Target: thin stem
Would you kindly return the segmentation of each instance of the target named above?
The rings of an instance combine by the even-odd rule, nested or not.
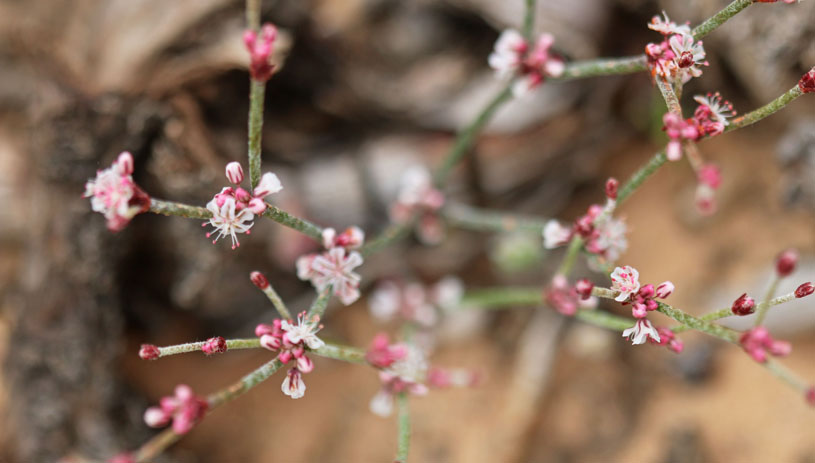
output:
[[[487,288],[467,291],[463,296],[460,303],[461,307],[487,309],[501,309],[510,307],[527,306],[537,307],[543,305],[543,297],[541,288],[523,288],[497,287],[495,288]]]
[[[316,315],[322,318],[323,315],[327,307],[332,291],[332,286],[328,285],[321,291],[319,293],[313,302],[308,312],[308,317],[310,318]]]
[[[322,228],[306,220],[293,215],[271,204],[266,203],[267,208],[262,215],[280,224],[301,232],[302,233],[319,242],[322,242]]]
[[[773,375],[785,382],[794,388],[803,392],[807,390],[809,386],[807,383],[791,371],[775,360],[771,358],[768,358],[762,365],[766,367]]]
[[[460,203],[447,204],[440,212],[442,216],[447,220],[448,224],[471,230],[484,231],[512,232],[518,230],[526,230],[541,233],[546,223],[545,219],[517,215],[471,207]]]
[[[206,342],[205,341],[201,341],[161,347],[158,347],[159,353],[159,358],[174,355],[198,351],[201,351]],[[226,340],[227,350],[233,350],[259,348],[260,346],[258,338],[251,338],[247,339],[238,339]]]
[[[271,284],[268,284],[265,289],[262,289],[263,292],[272,303],[275,308],[280,316],[284,319],[293,319],[287,307],[282,299],[276,292]]]
[[[316,355],[337,360],[345,361],[350,363],[361,364],[367,364],[365,357],[366,354],[364,350],[355,347],[330,344],[327,343],[318,349],[310,351]]]
[[[657,171],[667,160],[664,151],[662,151],[655,154],[646,164],[633,174],[627,182],[619,189],[617,199],[617,208],[637,189],[641,186],[643,182]]]
[[[803,94],[797,83],[794,87],[767,104],[759,108],[732,120],[725,130],[725,132],[729,132],[735,130],[751,125],[760,120],[769,116],[778,111]]]
[[[246,20],[248,28],[257,31],[260,27],[260,12],[261,0],[246,0]]]
[[[170,427],[156,435],[145,443],[134,453],[133,457],[136,463],[140,463],[150,461],[163,452],[167,448],[179,440],[184,435],[178,434]]]
[[[471,147],[475,137],[483,128],[501,106],[512,97],[511,84],[508,85],[497,94],[468,126],[458,133],[455,143],[442,162],[435,175],[435,183],[440,186],[444,184],[453,168],[467,152]]]
[[[752,4],[754,0],[735,0],[723,9],[693,29],[692,32],[695,40],[698,40],[705,36],[717,28],[744,9]]]
[[[565,256],[558,270],[557,274],[567,276],[571,273],[577,257],[583,245],[583,241],[581,237],[575,235],[571,240]]]
[[[212,217],[212,213],[210,211],[203,207],[188,205],[180,203],[152,198],[151,197],[150,212],[167,216],[177,216],[196,219],[208,219]]]
[[[536,0],[526,0],[525,7],[525,11],[523,23],[522,33],[529,43],[533,42],[534,23],[536,10]]]
[[[756,306],[755,310],[759,312],[766,311],[771,307],[776,306],[791,301],[795,299],[795,292],[791,292],[768,300],[763,301]],[[698,318],[704,321],[712,321],[733,316],[736,315],[732,312],[732,308],[726,308],[711,312]],[[680,332],[689,329],[687,326],[680,326],[676,328],[671,328],[675,332]]]
[[[395,463],[406,463],[408,457],[411,433],[411,427],[409,409],[409,405],[407,393],[402,392],[397,395],[398,413],[398,443]]]
[[[390,245],[407,237],[415,224],[415,220],[411,220],[401,224],[394,224],[385,229],[380,235],[366,243],[359,251],[363,257],[367,257]]]
[[[248,121],[248,130],[249,134],[248,143],[248,155],[250,182],[253,190],[258,184],[261,176],[261,144],[265,90],[265,82],[255,80],[250,78],[250,105]]]
[[[590,324],[616,331],[623,331],[633,326],[636,322],[634,319],[618,316],[605,311],[597,310],[580,309],[575,314],[575,318],[579,319]]]
[[[758,326],[762,324],[766,316],[768,310],[770,306],[769,303],[774,296],[781,278],[775,273],[766,293],[760,304],[756,307],[756,311],[757,315],[755,321],[755,326]]]
[[[637,56],[603,59],[587,60],[571,62],[566,63],[563,73],[557,77],[549,77],[548,80],[555,81],[562,81],[599,76],[627,74],[645,71],[648,69],[646,59],[644,55],[638,55]]]
[[[669,111],[674,113],[682,117],[682,111],[681,106],[672,86],[667,80],[661,77],[656,77],[655,80],[657,86],[662,96],[665,101]]]

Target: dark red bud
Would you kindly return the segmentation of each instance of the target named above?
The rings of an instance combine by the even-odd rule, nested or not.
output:
[[[798,287],[795,291],[796,298],[802,298],[811,294],[815,291],[815,287],[812,282],[806,282]]]
[[[754,312],[755,302],[753,298],[747,296],[747,294],[745,293],[735,300],[732,306],[732,312],[736,315],[743,316],[751,314]]]
[[[139,353],[140,358],[147,360],[152,360],[156,359],[160,357],[160,352],[158,347],[154,345],[150,344],[142,344],[140,348]]]
[[[606,183],[605,188],[605,192],[608,199],[615,200],[617,198],[619,182],[614,178],[609,178]]]
[[[780,277],[785,277],[791,274],[795,270],[798,259],[798,254],[796,250],[792,249],[789,249],[779,254],[776,260],[776,268],[777,272]]]
[[[587,279],[581,279],[576,282],[575,287],[576,292],[583,300],[587,300],[591,297],[591,293],[594,286],[592,282]]]
[[[222,353],[227,351],[227,347],[226,340],[222,337],[219,336],[208,339],[204,345],[202,346],[202,350],[205,354],[210,355],[217,353]]]
[[[803,93],[810,93],[815,92],[815,66],[814,68],[802,76],[802,77],[799,81],[798,85],[800,89]]]
[[[269,287],[269,283],[267,278],[259,271],[255,271],[250,274],[250,278],[253,284],[259,288],[259,289],[264,290]]]

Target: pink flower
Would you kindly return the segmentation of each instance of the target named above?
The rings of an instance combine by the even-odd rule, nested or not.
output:
[[[309,320],[306,319],[306,311],[300,313],[296,324],[285,320],[281,322],[280,326],[283,332],[283,340],[293,345],[304,344],[311,349],[319,349],[326,344],[315,335],[323,327],[319,323],[320,317],[316,315]]]
[[[416,395],[425,395],[429,389],[423,384],[427,374],[427,364],[424,354],[414,346],[406,346],[406,355],[378,374],[383,385],[380,390],[372,399],[370,403],[370,408],[373,413],[383,417],[389,416],[392,412],[394,396],[399,393],[406,392]]]
[[[639,274],[637,270],[629,266],[622,267],[616,267],[610,276],[612,283],[612,290],[616,291],[619,293],[615,300],[621,302],[628,300],[630,297],[638,292],[640,288],[640,284],[638,280]]]
[[[343,304],[349,305],[358,299],[360,295],[359,288],[360,276],[352,270],[359,266],[363,263],[363,258],[357,251],[346,253],[346,248],[336,247],[318,255],[309,255],[299,258],[297,264],[299,277],[304,280],[310,280],[317,290],[321,291],[330,285],[334,294],[339,297]]]
[[[661,339],[659,334],[652,324],[646,318],[642,318],[637,320],[634,326],[623,331],[622,336],[631,340],[633,345],[637,345],[645,343],[649,338],[659,343]]]
[[[286,377],[281,385],[281,389],[284,394],[291,397],[293,399],[298,399],[303,397],[306,389],[306,386],[302,378],[301,372],[296,368],[292,368],[288,372]]]
[[[552,34],[541,34],[535,43],[534,49],[530,50],[526,39],[517,31],[511,29],[503,31],[496,42],[494,51],[488,58],[489,65],[496,71],[496,75],[500,79],[519,78],[512,86],[513,95],[519,97],[536,88],[549,76],[556,77],[561,75],[565,68],[564,62],[561,58],[550,51],[554,41]]]
[[[701,77],[702,71],[699,66],[707,66],[708,62],[705,59],[706,54],[701,41],[694,42],[694,38],[690,35],[682,34],[675,34],[669,38],[669,44],[675,56],[676,70],[676,77],[684,83],[688,82],[693,77]]]
[[[664,129],[670,140],[666,150],[666,156],[668,160],[674,161],[678,161],[682,155],[681,144],[682,140],[695,140],[699,137],[699,133],[695,125],[691,119],[686,120],[682,120],[679,115],[668,111],[663,117]]]
[[[110,168],[97,171],[97,176],[86,183],[83,197],[90,198],[93,211],[102,213],[107,220],[107,228],[114,232],[123,229],[135,215],[149,210],[151,199],[132,179],[134,164],[132,156],[129,152],[122,152]]]
[[[676,337],[672,330],[660,327],[657,330],[659,337],[658,339],[650,338],[649,337],[648,342],[662,345],[667,345],[669,349],[678,354],[682,352],[684,348],[684,345],[682,341]]]
[[[563,226],[556,220],[549,220],[545,225],[543,229],[544,248],[551,249],[564,245],[571,239],[572,233],[571,229]]]
[[[401,178],[396,202],[391,207],[389,212],[392,220],[397,223],[405,223],[418,217],[416,230],[420,240],[427,244],[437,244],[443,239],[444,231],[441,221],[436,213],[443,205],[445,201],[442,192],[434,187],[430,174],[425,167],[416,165],[407,169]]]
[[[208,408],[208,402],[203,398],[195,395],[190,387],[183,384],[176,386],[174,396],[166,396],[161,399],[159,407],[151,407],[146,410],[144,415],[144,419],[147,425],[153,427],[163,427],[172,420],[172,427],[175,432],[179,434],[185,434],[205,415]]]
[[[654,30],[666,36],[675,34],[686,35],[691,35],[691,30],[688,24],[678,25],[670,20],[665,12],[663,11],[664,20],[657,15],[657,16],[652,17],[651,21],[648,25],[648,29]]]
[[[768,352],[774,356],[787,356],[791,351],[791,345],[787,342],[774,340],[764,326],[757,326],[743,333],[740,338],[739,341],[744,350],[756,361],[760,363],[766,362]]]
[[[522,62],[522,57],[526,53],[528,46],[525,39],[518,31],[511,29],[507,29],[502,32],[495,44],[493,53],[489,55],[488,60],[489,65],[495,70],[499,78],[504,79],[512,77],[520,67]]]
[[[254,30],[247,30],[243,37],[245,45],[250,55],[250,75],[253,80],[261,82],[265,82],[270,78],[274,71],[274,66],[269,62],[273,49],[273,44],[277,35],[277,30],[272,24],[265,24],[261,29],[260,38]]]
[[[369,308],[372,315],[383,322],[389,321],[398,314],[402,319],[414,322],[427,327],[433,326],[438,320],[436,305],[449,304],[455,304],[453,298],[460,298],[461,291],[452,287],[442,289],[441,299],[429,296],[423,285],[415,282],[407,283],[386,280],[378,284],[369,299]],[[432,292],[440,288],[436,287]],[[453,294],[453,290],[459,294]],[[443,293],[449,290],[447,294]]]
[[[346,229],[345,231],[338,235],[333,228],[325,228],[322,233],[323,241],[323,245],[326,249],[330,249],[334,247],[342,247],[349,250],[353,249],[357,249],[363,245],[365,234],[359,227],[354,226]]]
[[[375,367],[380,368],[385,368],[389,367],[395,362],[404,358],[407,354],[407,347],[401,344],[390,345],[387,334],[383,333],[379,333],[374,338],[367,352],[365,357],[368,362]]]
[[[732,117],[736,114],[731,103],[722,99],[720,94],[717,92],[713,94],[709,93],[705,96],[695,96],[694,100],[700,104],[694,112],[694,118],[702,134],[709,136],[714,136],[722,133],[727,125],[729,125],[728,118]]]

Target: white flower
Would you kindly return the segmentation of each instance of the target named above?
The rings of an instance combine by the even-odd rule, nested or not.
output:
[[[277,193],[283,189],[282,185],[278,177],[274,173],[268,172],[263,174],[258,184],[253,191],[253,196],[256,198],[263,198],[267,195]]]
[[[332,286],[334,294],[338,296],[343,304],[350,305],[360,297],[359,286],[361,277],[352,270],[363,263],[363,257],[357,252],[353,251],[346,255],[346,250],[340,246],[329,250],[325,253],[314,257],[310,267],[313,272],[310,278],[314,286],[321,291],[328,286]]]
[[[526,41],[520,33],[513,29],[507,29],[502,32],[495,44],[493,53],[489,55],[488,60],[489,66],[495,70],[498,78],[503,79],[509,78],[514,74],[521,64],[523,55],[527,49],[527,45]]]
[[[660,337],[656,329],[648,320],[643,318],[637,320],[634,326],[623,331],[622,336],[631,340],[633,345],[637,345],[645,343],[650,336],[655,342],[660,342]]]
[[[283,393],[289,396],[293,399],[298,399],[304,396],[306,386],[303,380],[300,371],[296,368],[294,368],[289,370],[287,375],[282,384],[281,389]]]
[[[432,291],[433,295],[433,299],[438,307],[447,312],[453,311],[459,308],[464,291],[464,287],[462,281],[458,278],[454,276],[446,276],[436,283]]]
[[[562,245],[568,242],[571,236],[571,229],[563,226],[556,220],[550,220],[544,225],[543,232],[544,248],[549,249],[553,249]]]
[[[612,217],[608,217],[607,219],[599,221],[595,225],[595,229],[598,233],[597,237],[593,240],[594,245],[598,248],[603,250],[605,259],[609,262],[615,262],[627,248],[627,241],[626,236],[627,228],[625,222],[621,219],[616,219]]]
[[[734,116],[735,112],[732,105],[728,101],[723,101],[719,92],[705,96],[698,95],[694,96],[694,100],[701,105],[707,106],[716,122],[720,123],[724,126],[728,126],[729,124],[728,118]]]
[[[691,29],[687,24],[683,25],[678,25],[669,19],[665,11],[663,11],[664,20],[658,16],[654,16],[648,26],[648,28],[657,31],[664,35],[678,34],[687,35],[691,35]]]
[[[320,318],[315,315],[311,320],[306,320],[306,312],[303,312],[298,315],[297,324],[293,324],[286,320],[282,321],[281,327],[284,332],[286,337],[291,344],[297,344],[301,342],[305,344],[311,349],[318,349],[326,344],[315,335],[323,327],[319,324]]]
[[[225,197],[220,208],[217,204],[218,200],[214,197],[207,205],[207,209],[211,212],[213,216],[208,223],[216,229],[218,235],[213,241],[213,245],[221,238],[225,236],[230,236],[232,241],[232,250],[239,246],[239,242],[236,235],[238,233],[248,233],[253,225],[254,213],[248,208],[244,208],[236,213],[236,202],[234,198],[230,197]],[[210,232],[205,236],[210,237],[212,233]]]
[[[149,209],[150,197],[137,186],[131,176],[134,166],[132,155],[128,152],[122,152],[110,168],[97,171],[97,176],[93,179],[86,182],[83,197],[90,198],[92,210],[103,214],[107,220],[107,227],[113,231],[121,230],[136,215]]]
[[[393,394],[382,388],[370,401],[369,405],[370,411],[381,417],[385,418],[391,415],[393,407],[393,403],[394,399]]]
[[[639,274],[637,270],[629,266],[622,267],[616,267],[610,277],[612,281],[612,290],[618,291],[619,293],[615,300],[619,302],[624,302],[631,296],[637,293],[640,288],[640,284],[638,280]]]
[[[379,284],[375,290],[371,294],[368,301],[371,314],[376,318],[382,321],[387,321],[393,318],[400,309],[402,302],[401,290],[397,284],[391,281],[386,281]]]
[[[687,82],[693,77],[701,77],[702,71],[699,66],[709,64],[705,60],[706,54],[701,41],[694,42],[694,38],[690,35],[676,34],[669,39],[670,46],[675,55],[674,61],[677,67],[675,70],[683,83]]]

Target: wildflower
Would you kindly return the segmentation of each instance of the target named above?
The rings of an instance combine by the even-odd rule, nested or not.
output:
[[[587,279],[579,279],[575,285],[575,290],[581,299],[585,300],[591,297],[592,289],[594,288],[594,284]]]
[[[559,77],[565,69],[564,61],[550,50],[555,40],[551,34],[544,34],[540,35],[531,51],[527,41],[519,32],[510,29],[502,32],[495,44],[494,50],[488,59],[489,65],[495,70],[498,79],[519,78],[512,86],[513,95],[519,97],[538,87],[548,76]]]
[[[637,320],[634,326],[623,331],[622,336],[631,340],[633,345],[637,345],[645,343],[649,338],[654,340],[655,342],[660,343],[661,339],[659,333],[647,319],[642,318]]]
[[[511,29],[507,29],[502,32],[499,37],[494,46],[494,51],[489,55],[488,60],[489,65],[495,70],[499,78],[504,79],[511,77],[521,67],[522,59],[528,48],[527,42],[524,38],[518,31]]]
[[[706,54],[701,41],[694,42],[693,36],[686,34],[675,34],[669,38],[669,44],[675,56],[676,70],[676,77],[684,83],[688,82],[693,77],[700,77],[703,71],[698,67],[703,65],[707,66],[708,62],[705,59]]]
[[[788,355],[791,351],[791,346],[788,342],[775,340],[771,336],[768,331],[764,326],[757,326],[741,334],[739,341],[744,350],[756,361],[760,363],[766,362],[768,353],[774,356],[783,356]]]
[[[375,336],[369,348],[366,353],[365,357],[368,362],[375,367],[380,368],[385,368],[389,367],[395,362],[404,358],[407,354],[407,347],[403,345],[399,344],[390,345],[387,334],[381,333]]]
[[[799,257],[797,251],[793,249],[788,249],[781,253],[776,260],[776,270],[779,277],[785,277],[794,272]]]
[[[245,208],[236,213],[236,203],[233,197],[228,197],[223,200],[222,206],[218,206],[218,199],[214,198],[207,205],[207,209],[212,213],[212,217],[205,225],[209,224],[214,227],[218,233],[217,237],[213,240],[213,244],[223,237],[230,236],[232,243],[232,250],[236,249],[240,244],[237,238],[237,233],[249,233],[253,223],[254,215],[251,210]],[[205,235],[209,238],[213,232],[209,232]]]
[[[306,386],[302,378],[302,375],[298,368],[291,368],[288,372],[281,386],[282,392],[293,399],[298,399],[303,397],[306,389]]]
[[[396,202],[390,207],[390,215],[392,220],[397,223],[405,223],[418,217],[416,232],[420,240],[428,244],[434,244],[440,242],[444,235],[442,223],[437,214],[438,210],[443,206],[445,199],[441,191],[434,187],[430,174],[424,166],[412,166],[405,171],[401,178]]]
[[[699,132],[695,124],[691,119],[686,120],[682,120],[680,116],[672,112],[668,112],[663,116],[664,130],[669,138],[669,142],[666,149],[666,156],[668,160],[675,161],[681,159],[682,153],[681,144],[682,140],[687,140],[692,141],[698,139]]]
[[[694,117],[701,135],[709,136],[713,136],[721,134],[729,124],[728,118],[732,117],[736,114],[731,103],[722,99],[720,94],[717,92],[713,94],[709,93],[705,96],[695,96],[694,99],[699,104],[694,113]]]
[[[748,315],[753,313],[755,308],[755,303],[754,299],[748,296],[747,296],[746,292],[734,301],[731,310],[735,315],[744,316]]]
[[[302,343],[306,345],[311,349],[318,349],[326,344],[315,334],[323,328],[319,323],[321,317],[314,315],[310,320],[306,320],[306,312],[304,311],[298,315],[297,324],[285,320],[281,322],[281,328],[284,333],[283,340],[293,345]]]
[[[371,399],[370,408],[373,413],[383,417],[389,416],[392,412],[394,396],[405,391],[415,395],[424,395],[429,391],[423,383],[427,374],[427,364],[424,354],[414,346],[407,346],[405,356],[380,372],[379,376],[382,383],[381,390]]]
[[[274,66],[269,62],[273,49],[273,45],[277,35],[277,30],[272,24],[265,24],[261,29],[259,38],[254,30],[247,30],[243,37],[244,43],[250,55],[250,74],[252,79],[259,82],[265,82],[270,78],[274,71]]]
[[[434,325],[438,319],[438,314],[434,303],[439,302],[446,304],[455,304],[452,299],[455,294],[441,294],[442,299],[430,297],[424,287],[418,283],[398,283],[394,281],[384,281],[378,285],[369,298],[369,308],[373,316],[383,321],[387,321],[399,314],[403,319],[415,322],[427,327]],[[447,288],[455,291],[459,291],[452,288]]]
[[[652,17],[651,21],[648,25],[648,28],[656,31],[666,36],[675,34],[686,35],[691,35],[691,30],[689,24],[678,25],[670,20],[665,12],[663,11],[664,20],[657,15],[657,16]]]
[[[570,316],[574,315],[579,308],[592,308],[596,305],[597,299],[591,296],[589,288],[588,296],[579,293],[577,287],[569,285],[568,281],[564,275],[556,275],[552,280],[551,284],[547,287],[544,294],[546,302],[559,312],[565,315]]]
[[[134,164],[132,155],[128,152],[122,152],[110,168],[97,171],[96,177],[86,183],[83,197],[90,198],[93,211],[102,213],[107,220],[107,228],[115,232],[124,228],[135,215],[149,210],[151,199],[132,179]]]
[[[609,262],[615,262],[627,248],[628,243],[626,237],[627,227],[623,219],[620,219],[609,216],[605,216],[595,221],[594,230],[587,240],[586,247],[588,251],[597,255]]]
[[[557,220],[550,220],[544,225],[543,232],[544,248],[549,249],[553,249],[567,243],[571,239],[572,233],[571,229],[563,226]]]
[[[338,296],[343,304],[350,305],[360,297],[359,286],[361,277],[352,270],[363,264],[363,258],[356,250],[346,254],[345,248],[335,247],[320,255],[300,257],[305,260],[301,263],[298,258],[298,275],[303,279],[309,279],[318,291],[322,291],[330,285],[334,294]],[[302,278],[305,274],[309,278]],[[309,271],[299,272],[306,269]]]
[[[638,292],[640,288],[640,284],[638,280],[639,274],[637,270],[629,266],[622,267],[616,267],[610,276],[612,283],[612,289],[619,293],[615,300],[619,302],[625,301]]]
[[[147,425],[153,427],[163,427],[172,420],[172,430],[178,434],[185,434],[204,416],[208,408],[208,402],[203,398],[195,395],[190,387],[182,384],[175,387],[174,396],[165,396],[160,401],[159,406],[149,408],[145,411],[144,418]]]

